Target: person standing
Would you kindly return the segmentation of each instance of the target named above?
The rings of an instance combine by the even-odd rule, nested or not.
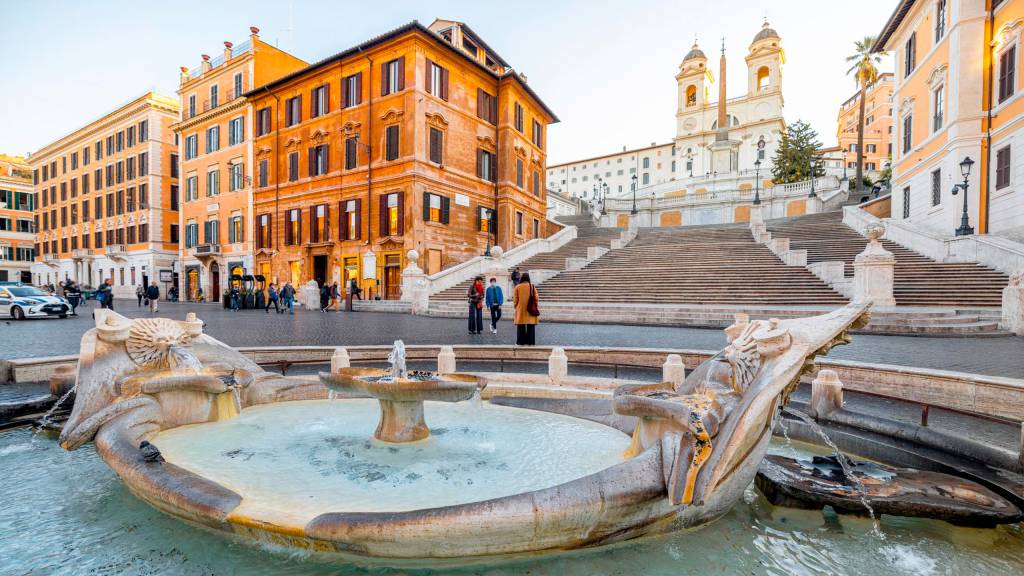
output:
[[[341,313],[340,304],[340,295],[341,297],[339,286],[337,282],[333,282],[330,288],[330,304],[329,308],[334,307],[335,312]]]
[[[238,311],[240,307],[239,305],[240,301],[240,293],[238,287],[234,285],[232,285],[229,291],[230,310],[234,311]]]
[[[97,292],[98,299],[101,301],[101,307],[107,309],[114,310],[113,303],[112,280],[108,278],[100,286]]]
[[[286,282],[280,293],[280,296],[282,304],[288,310],[289,314],[294,315],[294,303],[295,291],[290,282]]]
[[[275,285],[271,283],[268,288],[268,297],[267,302],[265,308],[265,312],[269,314],[269,307],[273,304],[276,313],[280,314],[281,310],[278,304],[279,298],[277,290]]]
[[[502,315],[502,306],[504,302],[504,298],[502,289],[497,283],[495,278],[491,277],[489,286],[486,291],[485,298],[485,303],[490,312],[491,322],[491,330],[492,334],[497,334],[497,324]]]
[[[521,279],[521,274],[519,268],[515,267],[511,273],[510,277],[513,287],[519,284]]]
[[[536,326],[539,322],[539,302],[536,288],[531,284],[529,273],[524,273],[513,290],[514,320],[517,330],[516,345],[536,345]]]
[[[320,310],[322,313],[326,312],[329,305],[330,299],[330,287],[324,282],[321,286],[319,291],[320,305]]]
[[[138,303],[138,307],[141,308],[145,294],[145,289],[141,284],[136,287],[136,295]]]
[[[359,286],[356,279],[352,277],[350,285],[352,297],[359,300],[362,300],[361,295],[362,290]]]
[[[151,314],[158,312],[158,303],[160,296],[160,291],[156,281],[152,281],[146,292],[146,297],[149,302],[149,310]]]
[[[82,300],[82,293],[77,283],[71,281],[65,288],[65,297],[71,307],[71,316],[77,316],[76,310]]]
[[[477,276],[471,284],[467,291],[467,296],[469,308],[468,317],[469,335],[482,334],[482,313],[484,294],[483,277]]]

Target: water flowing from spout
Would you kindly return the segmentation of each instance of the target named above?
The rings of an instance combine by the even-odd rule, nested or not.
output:
[[[57,400],[39,421],[39,429],[51,427],[53,423],[51,419],[53,415],[70,396],[73,393],[77,390],[77,380],[74,385]]]
[[[403,341],[399,339],[395,341],[392,351],[388,354],[388,361],[391,366],[390,371],[390,377],[393,379],[408,379],[408,373],[406,359],[406,349]]]

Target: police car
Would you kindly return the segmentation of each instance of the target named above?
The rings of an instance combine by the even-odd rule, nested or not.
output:
[[[10,317],[17,320],[23,320],[27,318],[58,316],[66,319],[70,310],[70,306],[64,298],[58,297],[32,286],[17,284],[0,284],[0,317]]]

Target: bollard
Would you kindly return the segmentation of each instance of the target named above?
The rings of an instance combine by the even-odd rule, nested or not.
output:
[[[350,368],[350,358],[346,348],[342,347],[337,347],[331,358],[331,373],[338,373],[343,368]]]
[[[437,372],[440,374],[450,374],[456,372],[456,358],[452,346],[442,346],[438,355],[437,362]]]
[[[843,407],[843,388],[836,371],[829,369],[821,369],[812,382],[811,398],[808,411],[810,416],[815,419],[825,417]]]
[[[552,383],[559,384],[567,375],[567,363],[568,361],[563,348],[557,347],[552,349],[549,359],[549,377]]]
[[[663,382],[671,383],[677,390],[685,378],[685,367],[680,354],[669,354],[663,366]]]

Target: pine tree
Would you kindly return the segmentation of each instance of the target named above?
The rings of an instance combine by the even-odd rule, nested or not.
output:
[[[788,125],[773,160],[772,176],[775,183],[787,183],[808,180],[811,168],[810,163],[816,152],[821,146],[817,133],[810,125],[800,120]],[[820,162],[815,167],[815,177],[824,176],[824,169]]]

